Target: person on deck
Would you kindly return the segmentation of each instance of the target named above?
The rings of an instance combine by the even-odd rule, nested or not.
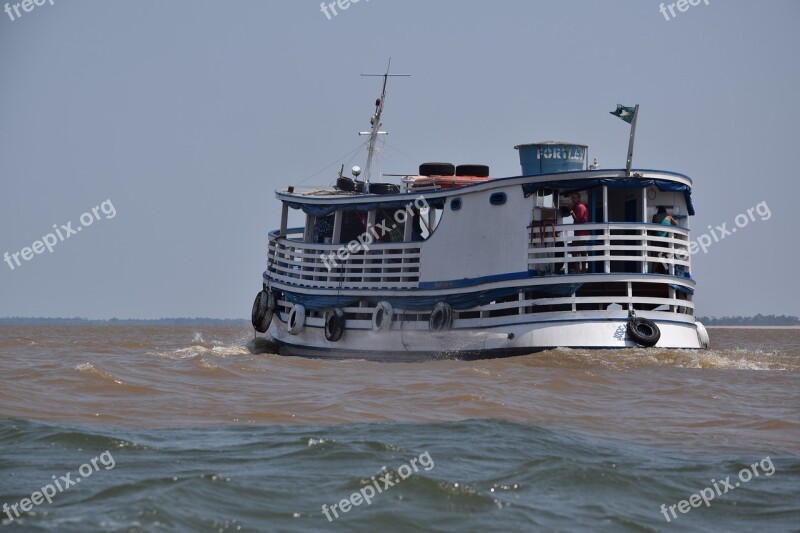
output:
[[[669,225],[673,226],[677,226],[678,224],[674,218],[668,213],[665,206],[659,206],[657,211],[652,218],[652,222],[656,224]],[[667,237],[667,231],[660,231],[655,234],[660,237]]]
[[[658,206],[657,212],[652,216],[652,223],[657,224],[671,226],[677,226],[678,224],[676,220],[667,212],[667,208],[664,206]],[[668,274],[667,260],[672,259],[672,254],[661,252],[663,253],[655,254],[660,257],[661,261],[656,264],[655,273]],[[668,236],[668,232],[664,231],[658,231],[651,233],[658,237],[664,238]],[[658,241],[651,241],[655,246],[664,247],[669,247],[668,242]]]
[[[581,200],[581,196],[579,192],[573,192],[570,196],[572,206],[570,212],[574,224],[584,224],[589,222],[588,215],[588,210],[586,206]],[[587,236],[591,233],[587,230],[574,230],[574,236],[578,237],[583,236]],[[584,246],[588,244],[586,240],[576,240],[571,242],[571,246]],[[575,268],[578,273],[584,272],[584,264],[582,260]],[[583,257],[587,254],[584,252],[578,252],[571,255],[578,257]]]

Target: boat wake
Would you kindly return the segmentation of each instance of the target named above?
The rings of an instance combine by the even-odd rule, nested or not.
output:
[[[643,348],[615,350],[587,350],[564,348],[523,356],[529,359],[531,365],[538,366],[566,368],[599,368],[617,370],[625,370],[639,368],[665,367],[689,369],[721,369],[767,371],[800,371],[800,363],[797,358],[778,352],[737,349],[714,350],[648,349]]]
[[[238,356],[249,355],[253,353],[245,338],[225,341],[214,339],[206,341],[201,332],[195,332],[190,346],[166,351],[152,351],[145,353],[148,355],[168,359],[190,359],[207,356],[221,358],[232,356]],[[253,343],[252,338],[249,344]]]
[[[585,349],[559,348],[506,359],[506,364],[551,368],[624,370],[642,368],[663,368],[800,372],[800,360],[788,353],[778,350],[727,348],[700,350],[641,348],[607,350],[603,349]],[[194,332],[190,345],[165,350],[149,351],[145,355],[172,360],[195,359],[209,362],[222,359],[274,355],[278,353],[278,346],[268,337],[253,338],[251,332],[243,331],[233,339],[229,337],[224,340],[212,337],[207,341],[202,332]],[[451,359],[449,352],[431,352],[427,363],[443,362]],[[453,346],[456,350],[465,349],[473,344],[476,336],[482,338],[486,334],[467,334],[463,340],[463,345]],[[288,357],[285,363],[289,364],[298,358]],[[78,370],[90,372],[94,369],[82,368]]]

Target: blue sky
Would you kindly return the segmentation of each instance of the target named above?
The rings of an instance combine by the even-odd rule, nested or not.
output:
[[[412,172],[423,160],[488,163],[496,177],[520,174],[515,144],[551,139],[584,143],[603,168],[624,167],[628,128],[609,113],[617,103],[641,105],[634,166],[675,170],[695,179],[694,237],[766,201],[772,218],[756,221],[693,257],[698,315],[800,313],[796,288],[798,176],[795,167],[798,139],[800,79],[800,3],[791,0],[702,2],[667,21],[655,1],[545,1],[361,0],[328,19],[317,1],[233,1],[110,2],[53,0],[14,19],[0,11],[0,254],[16,252],[89,212],[93,224],[13,269],[0,262],[0,316],[82,316],[92,318],[154,318],[180,316],[247,317],[265,265],[267,231],[279,225],[279,206],[272,191],[287,184],[331,183],[338,166],[311,177],[362,143],[356,132],[366,130],[380,81],[359,76],[363,72],[382,72],[390,55],[394,71],[413,74],[390,84],[383,124],[390,133],[381,168],[388,173]],[[114,208],[113,219],[97,208],[107,199]]]

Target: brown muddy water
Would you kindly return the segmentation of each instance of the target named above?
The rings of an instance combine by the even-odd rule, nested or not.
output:
[[[560,349],[507,359],[467,362],[447,360],[400,364],[306,359],[275,355],[245,327],[102,326],[0,326],[0,505],[17,503],[52,480],[107,450],[116,459],[115,466],[16,517],[14,509],[0,515],[9,530],[107,531],[198,530],[306,531],[335,529],[408,531],[557,530],[653,531],[670,529],[797,530],[800,526],[800,329],[710,329],[711,351],[641,349],[606,351]],[[367,486],[372,475],[390,471],[427,452],[436,466],[414,473],[406,480],[330,521],[321,511]],[[660,511],[727,477],[741,486],[673,516]],[[740,470],[756,462],[761,474],[745,482]]]

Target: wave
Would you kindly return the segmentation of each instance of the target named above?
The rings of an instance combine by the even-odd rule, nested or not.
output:
[[[124,383],[106,372],[98,369],[91,363],[83,363],[76,365],[75,369],[82,373],[85,373],[94,376],[99,377],[103,381],[120,385],[123,385]]]
[[[732,477],[767,455],[759,451],[721,452],[713,447],[682,453],[527,424],[481,419],[452,422],[352,424],[306,428],[286,426],[209,428],[201,430],[93,430],[81,427],[0,419],[0,502],[16,503],[50,480],[52,475],[73,471],[92,457],[109,448],[115,460],[114,469],[97,471],[78,486],[55,496],[52,508],[46,504],[12,524],[36,531],[172,530],[326,530],[335,528],[359,531],[568,530],[657,530],[666,526],[659,506],[675,504],[716,480]],[[795,530],[800,516],[797,495],[800,461],[796,455],[771,453],[775,476],[762,476],[679,519],[679,524],[698,529],[763,529],[765,519],[774,530]],[[322,512],[357,493],[372,493],[371,500],[344,512],[340,505],[332,524]],[[430,462],[413,473],[403,467],[427,452]],[[391,485],[378,479],[390,475]]]

